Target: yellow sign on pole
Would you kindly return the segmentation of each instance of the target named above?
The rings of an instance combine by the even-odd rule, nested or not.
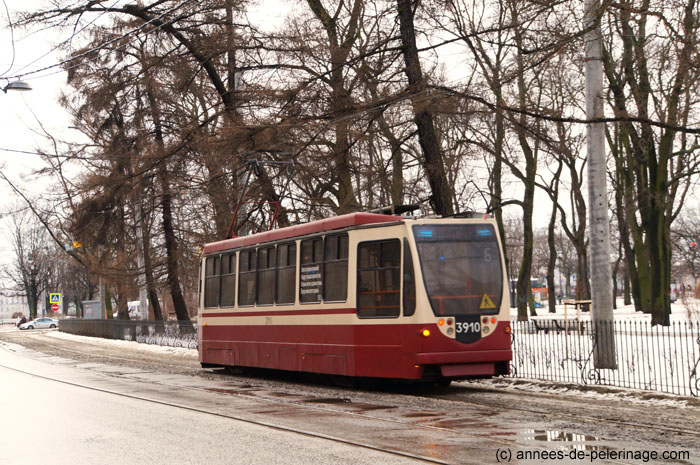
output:
[[[52,304],[60,304],[61,302],[61,293],[50,293],[49,295],[51,305]]]

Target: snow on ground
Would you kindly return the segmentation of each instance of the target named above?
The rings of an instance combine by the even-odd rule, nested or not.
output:
[[[684,299],[680,299],[675,303],[671,304],[671,321],[700,321],[700,300],[693,298],[688,298]],[[542,307],[536,308],[537,318],[546,319],[563,319],[566,311],[568,319],[575,319],[577,314],[575,308],[570,304],[566,310],[564,304],[556,305],[556,314],[549,313],[549,309],[546,299]],[[650,321],[650,315],[635,311],[634,305],[623,305],[623,299],[617,299],[618,308],[614,310],[614,314],[615,320],[635,320]],[[580,320],[589,320],[591,316],[591,312],[579,312]],[[510,308],[511,319],[517,318],[517,308]]]
[[[628,388],[622,388],[607,386],[587,386],[566,384],[522,378],[517,379],[507,378],[492,378],[494,379],[460,382],[472,386],[478,385],[488,389],[495,389],[509,391],[523,391],[535,393],[572,396],[593,401],[601,401],[605,400],[645,405],[664,406],[680,408],[699,405],[697,399],[680,397],[675,395],[650,391],[645,391]]]
[[[98,344],[104,346],[109,346],[117,348],[121,348],[157,354],[156,353],[186,356],[192,356],[196,357],[198,353],[197,349],[193,349],[176,347],[162,346],[131,341],[108,339],[75,335],[57,331],[46,331],[47,336],[60,339],[92,344]]]

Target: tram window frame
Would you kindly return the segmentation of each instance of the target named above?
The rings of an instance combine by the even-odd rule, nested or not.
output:
[[[356,311],[358,318],[366,319],[389,318],[399,318],[401,315],[401,303],[402,281],[401,273],[402,257],[401,241],[397,238],[386,239],[360,242],[357,246],[357,276],[356,283],[357,307]],[[362,292],[365,292],[366,295],[371,293],[376,295],[387,294],[396,294],[396,305],[392,305],[386,306],[382,305],[366,306],[361,306]],[[363,284],[362,273],[375,273],[373,280],[377,285],[389,275],[396,286],[395,290],[386,288],[376,288],[366,291],[361,291],[361,285]],[[396,257],[392,258],[398,262],[391,266],[385,266],[387,263],[383,256],[383,245],[390,244],[397,246]],[[376,259],[374,264],[369,262],[364,267],[362,247],[376,246],[377,250]],[[387,310],[392,309],[391,313],[381,314],[381,310]],[[373,308],[374,312],[363,312],[363,309],[371,309]],[[391,273],[382,277],[381,272],[387,272]],[[384,303],[377,301],[375,298],[375,303]]]
[[[254,247],[253,249],[240,250],[239,255],[238,290],[238,307],[250,307],[255,306],[256,293],[257,287],[257,268],[256,264],[257,260],[257,251]],[[249,283],[252,280],[252,287],[243,292],[243,286]]]
[[[236,252],[221,254],[220,269],[219,300],[219,307],[223,307],[227,308],[234,307],[236,302],[236,269],[237,259]],[[226,284],[228,284],[232,292],[231,293],[230,300],[224,301]],[[233,281],[231,282],[225,283],[228,281]]]
[[[411,250],[409,244],[408,239],[404,238],[403,241],[403,254],[402,267],[403,271],[402,284],[402,289],[401,293],[402,297],[402,312],[404,317],[412,316],[415,314],[417,301],[416,290],[415,268]]]
[[[220,299],[220,255],[207,256],[205,261],[204,294],[204,308],[218,308]],[[210,268],[210,262],[212,265]],[[215,284],[215,287],[211,287]]]
[[[296,278],[297,270],[296,272],[297,258],[296,254],[297,248],[296,242],[285,242],[277,245],[276,252],[276,274],[275,297],[275,303],[278,305],[290,305],[295,304]],[[289,297],[283,301],[280,296],[283,293],[279,291],[284,287],[284,295]],[[282,279],[279,275],[283,275]]]
[[[346,302],[348,293],[348,272],[349,250],[349,235],[346,233],[325,236],[323,244],[322,298],[324,302]],[[335,295],[329,295],[329,291],[330,283],[335,283],[338,279],[342,280],[340,286],[332,285],[340,292]]]
[[[275,301],[276,273],[276,249],[274,245],[272,246],[265,246],[257,248],[257,255],[256,298],[256,305],[263,306],[269,306],[274,305]],[[265,301],[261,301],[261,292],[267,289],[270,291],[265,295],[268,297]],[[272,283],[267,282],[271,278]]]
[[[300,241],[299,279],[300,283],[299,288],[299,300],[300,304],[313,304],[322,302],[323,284],[323,254],[324,244],[322,236],[317,236]],[[319,279],[319,286],[317,294],[311,293],[304,293],[304,287],[305,281],[311,281],[304,279],[304,267],[318,265],[317,272],[321,275]],[[316,274],[316,270],[312,270],[310,274]],[[308,249],[308,244],[311,244],[311,250]],[[310,261],[306,261],[308,258]]]

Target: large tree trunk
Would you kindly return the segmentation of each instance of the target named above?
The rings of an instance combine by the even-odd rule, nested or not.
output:
[[[362,0],[353,0],[352,11],[347,25],[343,28],[337,21],[337,15],[332,17],[319,0],[307,0],[310,9],[323,26],[327,34],[330,56],[331,71],[328,78],[331,89],[330,108],[331,114],[342,115],[348,112],[352,105],[352,96],[346,85],[345,69],[348,64],[347,60],[352,47],[358,37],[359,25],[362,16],[363,4]],[[337,194],[338,206],[337,214],[343,214],[358,210],[360,205],[356,198],[352,181],[352,170],[350,132],[350,122],[342,117],[334,126],[335,132],[335,140],[332,144],[332,151],[333,165],[338,184]]]
[[[534,242],[533,221],[534,199],[536,184],[537,156],[537,147],[533,148],[530,143],[526,130],[528,126],[526,117],[523,112],[515,125],[518,141],[525,162],[524,173],[511,164],[511,169],[520,179],[524,187],[523,199],[521,203],[523,211],[523,255],[518,280],[518,320],[526,320],[528,307],[532,316],[536,315],[532,293],[531,282]],[[524,109],[528,107],[528,91],[525,81],[525,66],[523,52],[523,30],[515,28],[515,40],[517,47],[516,61],[518,73],[517,77],[518,97],[519,106]],[[515,7],[511,5],[511,14],[515,24],[517,21]]]
[[[423,76],[416,42],[412,4],[411,0],[397,0],[397,6],[403,54],[406,67],[405,72],[409,83],[408,90],[411,100],[414,114],[414,118],[418,131],[419,142],[423,155],[422,162],[432,193],[433,208],[438,215],[447,216],[454,214],[452,199],[451,188],[448,182],[443,158],[432,115],[430,99],[428,99],[427,85]]]
[[[161,189],[162,227],[165,240],[167,279],[176,316],[178,321],[190,321],[185,300],[183,296],[179,279],[179,270],[177,248],[177,243],[172,218],[172,198],[170,182],[167,166],[167,158],[163,157],[158,163],[157,174]],[[165,151],[160,114],[157,102],[150,84],[148,84],[147,93],[155,130],[155,139],[161,154],[165,155]],[[149,79],[145,80],[150,83]]]
[[[170,180],[167,171],[166,160],[161,160],[158,169],[158,176],[161,186],[161,194],[162,224],[165,242],[167,270],[167,279],[169,286],[175,312],[178,321],[190,321],[185,300],[182,293],[179,278],[179,267],[178,263],[179,257],[177,251],[177,241],[173,225],[172,217],[172,197],[170,187]]]

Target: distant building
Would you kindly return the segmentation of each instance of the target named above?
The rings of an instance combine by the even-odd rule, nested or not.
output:
[[[19,312],[28,317],[29,315],[29,308],[25,295],[19,296],[0,296],[0,319],[10,319],[14,313],[18,313]]]

